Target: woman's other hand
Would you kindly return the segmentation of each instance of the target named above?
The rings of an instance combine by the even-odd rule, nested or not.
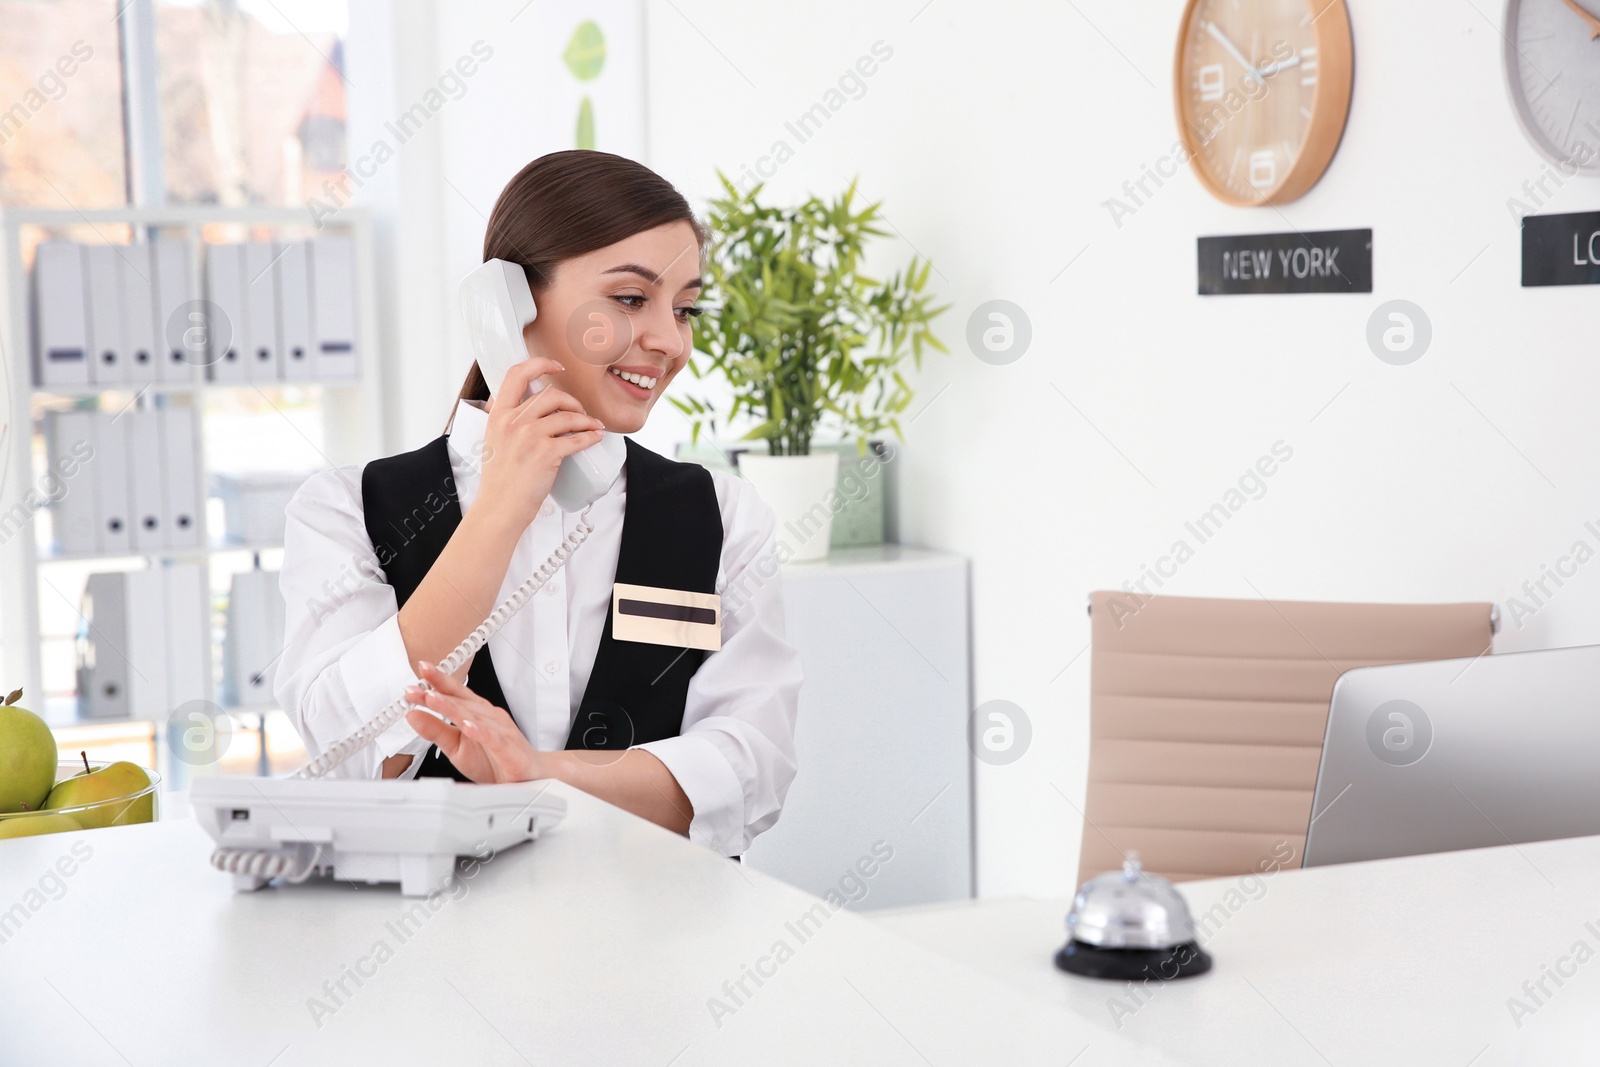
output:
[[[466,685],[442,673],[434,664],[419,663],[419,676],[433,686],[432,692],[413,686],[404,691],[409,702],[447,717],[448,723],[427,712],[414,709],[407,712],[406,721],[421,736],[439,748],[457,769],[474,782],[489,783],[525,781],[549,776],[541,772],[541,753],[526,739],[508,713],[470,690]]]

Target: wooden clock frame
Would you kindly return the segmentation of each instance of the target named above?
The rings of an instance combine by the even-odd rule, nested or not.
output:
[[[1311,120],[1293,165],[1277,186],[1257,199],[1244,199],[1216,183],[1201,162],[1200,147],[1187,120],[1185,92],[1184,62],[1190,29],[1197,10],[1207,0],[1188,0],[1180,26],[1174,61],[1173,82],[1174,105],[1181,138],[1195,175],[1212,195],[1230,206],[1251,207],[1287,204],[1306,194],[1324,176],[1340,145],[1349,114],[1353,92],[1354,54],[1351,23],[1345,0],[1306,0],[1309,9],[1318,11],[1311,20],[1316,32],[1319,66]]]

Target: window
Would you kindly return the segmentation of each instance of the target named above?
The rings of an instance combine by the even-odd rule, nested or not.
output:
[[[127,161],[159,153],[168,203],[300,205],[342,173],[345,160],[346,98],[343,56],[349,8],[340,0],[153,0],[153,56],[159,113],[159,145],[128,144],[125,136],[123,44],[125,0],[0,0],[0,206],[90,209],[124,206],[128,201]]]
[[[168,203],[271,204],[299,205],[320,191],[323,182],[342,173],[345,159],[346,86],[342,67],[348,8],[342,3],[278,0],[235,3],[159,1],[155,7],[155,34],[165,181]]]
[[[0,0],[0,133],[0,206],[94,209],[125,205],[124,132],[120,105],[122,72],[114,5],[108,0]]]

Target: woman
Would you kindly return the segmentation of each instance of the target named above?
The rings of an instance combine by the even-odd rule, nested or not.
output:
[[[785,642],[771,512],[740,480],[662,458],[628,440],[624,473],[587,513],[594,530],[551,581],[487,643],[463,678],[446,677],[433,667],[542,564],[579,520],[546,499],[562,459],[610,434],[636,432],[690,355],[704,233],[680,193],[644,166],[610,154],[585,151],[548,154],[525,167],[503,190],[490,217],[482,256],[522,265],[538,312],[523,333],[531,358],[513,367],[492,399],[474,363],[443,436],[418,451],[314,476],[288,507],[282,586],[289,614],[275,691],[313,754],[348,735],[404,693],[418,707],[335,773],[369,777],[446,775],[483,782],[556,778],[732,856],[776,820],[795,769],[793,729],[801,672],[796,651]],[[722,595],[720,651],[710,652],[613,638],[612,587],[617,582]],[[596,310],[618,323],[625,350],[607,367],[571,347]],[[551,386],[529,399],[528,384],[542,375]]]

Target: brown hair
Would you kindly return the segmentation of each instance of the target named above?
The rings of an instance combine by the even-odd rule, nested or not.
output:
[[[689,223],[702,250],[707,242],[707,232],[694,216],[685,198],[666,180],[638,162],[613,154],[590,150],[567,150],[544,155],[523,167],[502,190],[488,221],[482,259],[501,259],[521,265],[535,297],[549,285],[560,262],[595,251],[647,230],[678,221]],[[475,361],[458,393],[461,399],[486,400],[490,392]]]

